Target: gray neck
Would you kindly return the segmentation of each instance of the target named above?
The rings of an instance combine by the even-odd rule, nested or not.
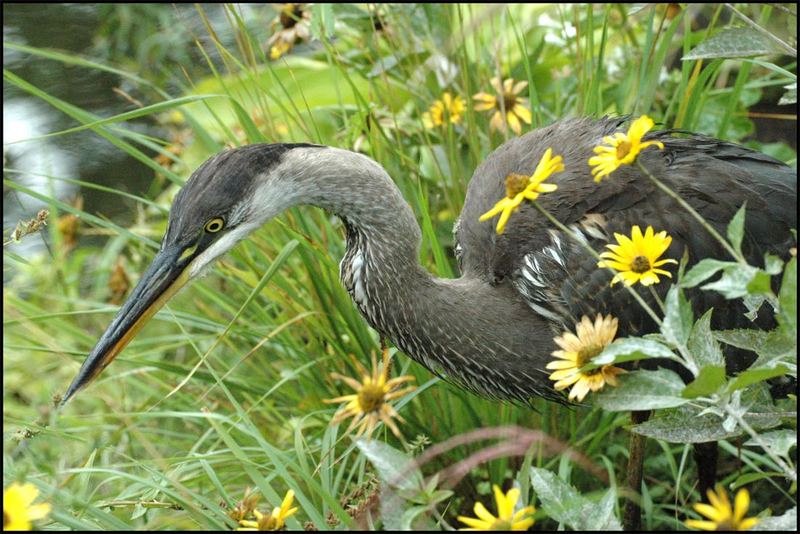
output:
[[[434,277],[418,263],[421,232],[412,211],[392,180],[380,165],[362,155],[338,148],[294,148],[286,154],[276,170],[278,180],[292,183],[292,204],[311,204],[332,212],[344,220],[347,237],[347,251],[340,265],[341,280],[361,312],[373,328],[390,339],[407,354],[433,371],[483,395],[508,399],[527,400],[532,396],[553,396],[544,366],[552,350],[552,335],[547,324],[527,307],[510,285],[491,286],[480,280],[464,278],[447,280]],[[531,331],[541,331],[541,347],[530,346]]]

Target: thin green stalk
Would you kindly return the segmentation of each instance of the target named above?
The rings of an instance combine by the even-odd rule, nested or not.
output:
[[[660,310],[661,310],[662,314],[665,313],[665,306],[663,302],[653,286],[654,285],[650,285],[649,287],[648,285],[649,290],[655,301],[658,305]]]
[[[785,476],[794,482],[797,482],[797,475],[794,469],[790,467],[781,459],[746,421],[737,410],[726,404],[725,411],[729,416],[733,417],[746,433],[750,435],[752,438],[783,471]]]
[[[738,263],[744,266],[748,264],[746,261],[710,224],[679,195],[664,184],[637,160],[636,163],[639,168],[656,186],[673,199],[691,214],[725,249]]]
[[[579,238],[567,227],[553,216],[546,209],[539,205],[536,201],[532,201],[535,207],[551,222],[558,228],[567,234],[599,261],[603,260],[598,253],[590,246]],[[631,286],[625,285],[626,290],[631,294],[648,314],[656,323],[660,328],[662,323],[661,319],[657,316],[653,310]],[[615,274],[617,273],[610,266],[606,269]]]

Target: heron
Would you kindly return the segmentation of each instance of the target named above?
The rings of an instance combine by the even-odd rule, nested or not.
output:
[[[595,147],[625,124],[626,118],[569,118],[504,142],[477,167],[469,183],[463,209],[454,226],[455,253],[461,276],[455,279],[436,278],[418,262],[422,234],[413,212],[385,168],[365,155],[338,148],[305,143],[253,144],[227,150],[208,159],[193,174],[174,199],[160,250],[85,361],[64,397],[64,403],[101,373],[159,309],[182,287],[197,277],[237,243],[288,208],[299,205],[315,205],[339,217],[344,227],[347,248],[340,264],[340,280],[367,323],[414,360],[461,387],[490,398],[526,403],[538,397],[563,403],[565,397],[554,390],[545,368],[555,348],[553,336],[574,326],[582,316],[608,312],[619,319],[619,336],[647,334],[658,329],[621,284],[610,286],[611,276],[574,236],[599,251],[615,232],[628,233],[633,224],[650,224],[672,235],[668,256],[679,259],[686,252],[690,266],[705,257],[726,259],[724,250],[670,197],[648,182],[636,166],[622,166],[600,186],[592,181],[587,163]],[[746,203],[744,254],[754,264],[767,252],[786,258],[794,240],[790,229],[796,228],[796,172],[779,160],[741,146],[697,134],[678,136],[667,130],[650,132],[645,138],[662,142],[665,148],[640,153],[642,164],[677,192],[721,234],[738,209]],[[514,173],[528,176],[550,146],[563,157],[565,169],[551,179],[559,188],[536,201],[574,234],[568,236],[528,203],[522,204],[499,235],[492,223],[478,221],[505,193],[505,178]],[[729,328],[747,324],[743,307],[710,292],[696,291],[689,294],[697,311],[714,306],[713,326]],[[738,354],[727,362],[730,373],[751,364],[752,355]],[[769,314],[761,314],[757,324],[764,329],[773,326]],[[656,293],[663,297],[668,284],[657,284]],[[652,303],[653,294],[639,289],[641,296]]]

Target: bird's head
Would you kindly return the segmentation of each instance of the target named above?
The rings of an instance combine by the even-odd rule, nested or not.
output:
[[[160,249],[127,300],[122,306],[87,358],[63,398],[63,404],[104,370],[160,308],[188,282],[199,275],[219,257],[268,220],[292,205],[295,194],[291,180],[281,179],[278,170],[286,153],[293,149],[315,145],[262,144],[246,146],[221,153],[209,159],[196,170],[174,199],[167,228]]]

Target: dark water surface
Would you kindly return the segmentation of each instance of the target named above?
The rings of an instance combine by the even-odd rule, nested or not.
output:
[[[5,177],[25,186],[63,200],[70,200],[79,192],[77,186],[60,181],[59,177],[83,180],[138,194],[146,190],[152,180],[153,172],[89,130],[43,140],[7,144],[77,126],[76,121],[41,100],[4,81],[3,94],[3,135],[5,168],[24,171],[20,173],[7,172]],[[113,91],[122,83],[117,76],[91,69],[66,65],[57,61],[44,59],[4,47],[3,54],[3,67],[44,92],[99,116],[106,117],[132,109],[132,104]],[[94,35],[100,24],[97,5],[15,4],[3,3],[3,37],[5,42],[55,50],[91,58]],[[98,213],[124,224],[132,219],[134,203],[113,194],[83,189],[84,209],[90,213]],[[5,229],[13,228],[18,220],[32,218],[45,203],[4,187],[3,208],[3,225]],[[136,128],[150,129],[146,120],[137,120]]]

